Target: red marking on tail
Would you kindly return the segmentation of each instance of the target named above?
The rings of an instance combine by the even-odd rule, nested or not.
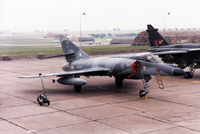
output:
[[[158,47],[159,46],[157,40],[155,40],[156,46]]]

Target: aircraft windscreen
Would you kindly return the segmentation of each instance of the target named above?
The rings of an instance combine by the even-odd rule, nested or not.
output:
[[[149,55],[146,55],[147,61],[155,63],[161,63],[162,61],[158,58],[151,54],[147,54]]]

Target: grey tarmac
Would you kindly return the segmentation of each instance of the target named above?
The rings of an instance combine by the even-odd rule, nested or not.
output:
[[[50,106],[40,106],[37,104],[36,97],[42,90],[40,79],[21,79],[16,77],[21,75],[36,74],[39,72],[46,73],[51,73],[53,69],[56,73],[62,71],[61,65],[65,63],[65,58],[53,58],[55,59],[37,60],[39,59],[27,60],[0,61],[0,71],[1,75],[0,88],[0,134],[53,134],[57,133],[62,134],[112,134],[169,134],[196,134],[200,133],[200,76],[200,71],[196,71],[193,79],[184,79],[181,77],[165,77],[164,80],[165,89],[160,90],[154,77],[150,83],[150,94],[148,94],[148,98],[144,100],[138,100],[137,97],[138,93],[143,87],[142,81],[138,80],[126,80],[123,86],[118,93],[114,84],[114,78],[106,77],[101,77],[83,78],[87,80],[87,85],[83,86],[82,92],[78,93],[74,92],[73,86],[63,85],[56,83],[52,83],[52,78],[47,77],[43,78],[45,87],[47,91],[47,95],[51,102]]]

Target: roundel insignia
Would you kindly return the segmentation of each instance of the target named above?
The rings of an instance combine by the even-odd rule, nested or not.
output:
[[[72,64],[71,69],[72,70],[74,70],[74,66]]]
[[[146,70],[146,66],[143,66],[143,70],[145,71]]]
[[[160,68],[157,68],[156,71],[159,72],[160,72]]]

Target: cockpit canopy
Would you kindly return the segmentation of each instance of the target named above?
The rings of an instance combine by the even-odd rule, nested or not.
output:
[[[150,53],[137,53],[135,54],[127,54],[123,55],[109,56],[107,57],[116,58],[125,58],[129,59],[140,60],[153,63],[162,63],[162,62],[159,58],[154,55]]]
[[[123,55],[127,57],[126,58],[138,60],[146,61],[147,62],[158,63],[162,63],[162,62],[159,58],[154,55],[150,53],[140,53],[136,54],[133,54]]]
[[[162,62],[159,58],[154,55],[149,53],[150,54],[146,54],[142,56],[138,56],[137,58],[138,60],[142,60],[143,59],[145,61],[155,63],[162,63]]]

